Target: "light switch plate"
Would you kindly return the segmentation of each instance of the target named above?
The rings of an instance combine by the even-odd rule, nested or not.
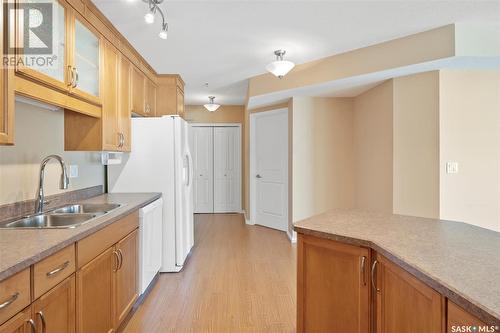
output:
[[[455,162],[451,161],[446,163],[446,173],[449,174],[457,174],[458,172],[458,162]]]
[[[69,178],[78,178],[79,174],[78,165],[69,165]]]

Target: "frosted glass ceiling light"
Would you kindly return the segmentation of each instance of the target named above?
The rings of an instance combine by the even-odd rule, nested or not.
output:
[[[162,26],[162,30],[159,33],[159,37],[162,39],[166,40],[168,36],[168,24],[166,23]]]
[[[209,96],[209,102],[208,104],[204,104],[204,106],[209,112],[213,112],[217,110],[220,106],[221,105],[217,104],[214,102],[215,96]]]
[[[284,50],[277,50],[273,53],[276,55],[276,61],[271,62],[271,63],[266,66],[266,70],[268,71],[280,79],[286,75],[289,71],[293,69],[295,65],[293,62],[289,61],[283,60],[283,56],[285,55],[286,51]]]
[[[146,23],[149,24],[153,24],[155,20],[155,15],[154,17],[153,8],[152,10],[145,14],[144,18]]]

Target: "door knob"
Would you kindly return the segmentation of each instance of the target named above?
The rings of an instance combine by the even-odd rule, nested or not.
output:
[[[257,178],[259,179],[263,177],[259,174],[257,174],[256,177]]]

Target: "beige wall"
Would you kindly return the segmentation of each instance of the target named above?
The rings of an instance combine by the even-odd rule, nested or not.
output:
[[[100,162],[100,157],[99,153],[64,152],[64,113],[60,111],[51,111],[22,103],[16,102],[15,135],[15,146],[8,146],[0,147],[0,205],[34,198],[38,184],[40,161],[46,156],[52,154],[60,154],[65,160],[67,165],[74,164],[79,165],[79,177],[70,179],[70,190],[74,190],[104,184],[104,168]],[[46,166],[45,181],[45,194],[49,195],[63,192],[58,188],[60,172],[58,163],[52,162]]]
[[[399,214],[435,218],[439,218],[439,71],[433,71],[394,79],[394,174],[393,195],[394,213]]]
[[[293,222],[336,208],[352,208],[354,203],[353,182],[353,151],[352,146],[353,108],[352,99],[346,98],[320,98],[298,97],[293,99],[292,144],[293,148],[292,167],[292,206]]]
[[[202,105],[187,105],[185,108],[186,113],[185,115],[186,121],[190,122],[205,123],[240,123],[244,124],[244,106],[240,105],[221,105],[218,110],[214,112],[210,112],[205,109]]]
[[[363,209],[384,212],[392,212],[392,177],[393,173],[392,166],[392,140],[393,84],[391,79],[354,98],[353,140],[354,146],[354,179],[355,207]]]
[[[440,171],[441,175],[440,188],[441,205],[440,210],[441,218],[445,219],[462,221],[495,230],[500,232],[500,71],[463,71],[446,70],[441,72],[440,79]],[[459,162],[458,174],[446,174],[445,169],[447,161]]]

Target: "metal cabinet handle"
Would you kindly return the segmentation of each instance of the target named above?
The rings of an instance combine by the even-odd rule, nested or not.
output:
[[[114,270],[114,272],[117,272],[119,270],[120,266],[120,260],[119,253],[117,251],[113,251],[113,255],[115,256],[116,260],[116,266]]]
[[[125,137],[123,133],[119,133],[121,134],[121,147],[124,147],[125,141]]]
[[[258,175],[257,173],[256,178],[261,179],[262,177],[259,173]]]
[[[366,286],[366,275],[365,270],[366,262],[366,258],[367,257],[364,256],[360,257],[360,269],[362,278],[362,282],[363,286]]]
[[[36,333],[37,332],[35,322],[34,323],[33,319],[29,319],[28,321],[27,319],[27,323],[30,325],[31,331],[32,333]]]
[[[120,258],[118,270],[120,270],[122,268],[123,262],[123,254],[121,250],[122,249],[118,249],[119,258]]]
[[[46,273],[46,276],[49,277],[63,270],[68,267],[70,262],[68,261],[66,261],[60,266],[51,271]]]
[[[75,78],[75,82],[73,87],[76,88],[78,85],[79,80],[79,76],[78,71],[76,67],[74,67]]]
[[[16,301],[19,295],[19,292],[15,292],[9,299],[4,302],[0,304],[0,310],[5,308],[11,304],[15,301]]]
[[[68,66],[68,68],[70,75],[70,80],[68,86],[73,87],[74,87],[74,72],[72,67],[70,66]]]
[[[38,315],[40,317],[42,325],[42,333],[45,333],[46,331],[46,321],[42,311],[39,311],[35,314]]]
[[[375,273],[376,267],[379,261],[375,260],[372,265],[371,270],[371,283],[373,288],[376,292],[380,292],[380,289],[377,288],[375,281]]]

